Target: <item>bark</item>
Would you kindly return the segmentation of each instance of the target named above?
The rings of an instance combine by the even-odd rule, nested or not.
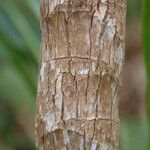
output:
[[[121,86],[121,78],[124,55],[125,16],[126,12],[126,4],[125,0],[41,0],[41,23],[42,37],[39,79],[38,88],[36,125],[37,149],[40,150],[60,150],[64,149],[73,150],[99,150],[116,150],[118,146],[119,125],[118,108],[119,91]]]

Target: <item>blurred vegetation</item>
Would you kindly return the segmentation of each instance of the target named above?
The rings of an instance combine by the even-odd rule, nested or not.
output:
[[[142,25],[143,41],[144,55],[145,65],[146,71],[147,83],[146,100],[147,107],[148,123],[148,139],[150,142],[150,1],[148,0],[144,0],[143,3],[143,10]],[[148,143],[148,149],[150,149],[150,143]]]
[[[35,149],[34,144],[33,137],[34,131],[32,131],[33,127],[33,119],[35,107],[35,103],[37,76],[38,61],[40,37],[39,24],[39,0],[5,0],[0,2],[0,100],[0,149],[7,150],[28,150]]]
[[[39,0],[5,0],[0,2],[0,149],[7,150],[31,150],[35,149],[34,138],[34,129],[33,125],[34,121],[35,103],[37,80],[37,73],[40,42],[39,19]],[[143,150],[146,144],[147,126],[145,121],[135,118],[125,118],[121,120],[120,150]],[[141,0],[128,0],[128,5],[127,24],[131,24],[140,17],[141,13]],[[149,47],[148,42],[149,41],[148,36],[144,36],[145,54],[145,58],[147,66],[147,70],[150,70],[150,65],[148,59],[149,54],[148,51]],[[147,31],[150,25],[144,23],[144,35],[148,35]],[[150,16],[147,12],[149,10],[145,9],[145,14],[147,13],[147,15],[143,17],[145,21]],[[150,76],[150,72],[147,72],[148,76]]]

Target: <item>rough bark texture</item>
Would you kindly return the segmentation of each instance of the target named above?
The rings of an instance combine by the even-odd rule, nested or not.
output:
[[[37,149],[40,150],[90,150],[116,150],[118,146],[119,123],[118,112],[118,97],[121,84],[121,76],[123,63],[124,53],[125,18],[126,8],[126,4],[125,0],[41,0],[41,26],[42,34],[41,55],[38,90],[37,103],[36,131],[37,137]]]

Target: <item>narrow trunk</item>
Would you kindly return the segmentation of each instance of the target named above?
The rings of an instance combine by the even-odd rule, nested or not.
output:
[[[119,92],[121,84],[121,76],[123,63],[124,53],[125,16],[126,6],[125,0],[41,0],[41,26],[42,34],[41,55],[37,104],[36,128],[37,140],[37,150],[59,150],[63,149],[74,150],[97,150],[116,150],[118,146],[119,123],[118,112],[118,104]]]

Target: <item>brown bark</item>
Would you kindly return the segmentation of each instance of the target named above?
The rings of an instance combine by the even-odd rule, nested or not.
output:
[[[126,4],[125,0],[41,0],[41,27],[42,33],[41,56],[38,91],[37,104],[36,129],[37,139],[37,149],[40,150],[79,150],[116,150],[118,146],[119,123],[118,110],[118,103],[119,91],[121,84],[121,76],[123,63],[124,53],[125,18],[126,8]]]

